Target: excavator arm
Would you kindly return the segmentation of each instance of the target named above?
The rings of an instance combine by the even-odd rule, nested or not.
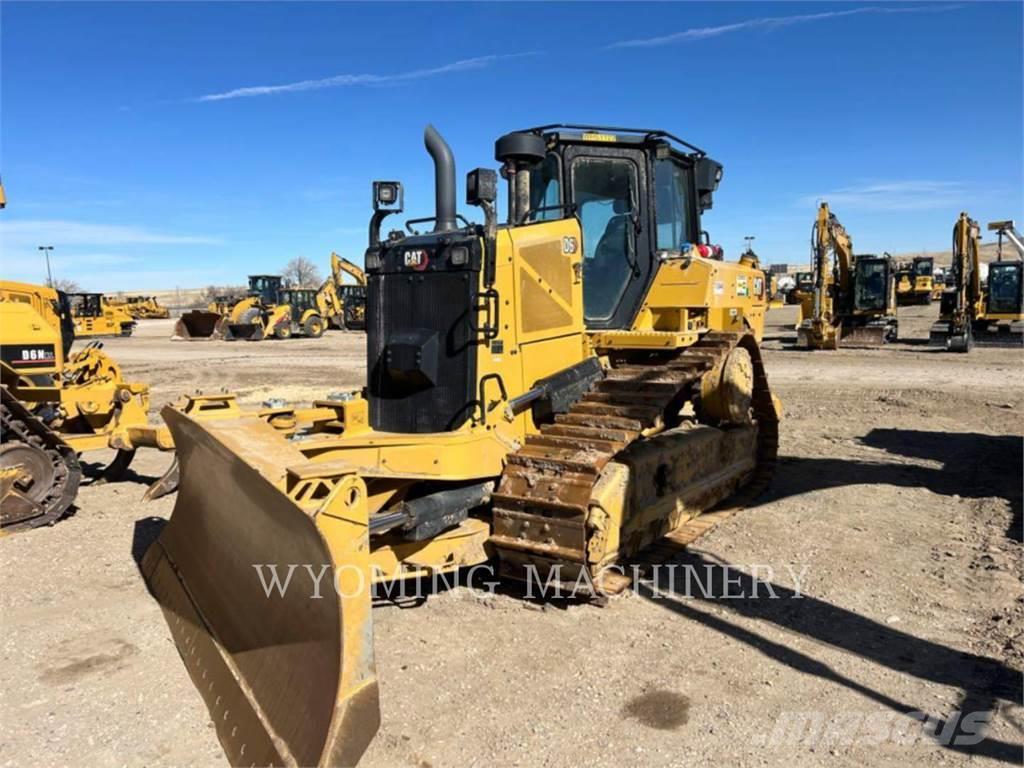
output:
[[[343,283],[344,275],[348,275],[353,278],[356,284],[364,286],[367,284],[366,276],[363,270],[359,266],[340,256],[336,252],[331,252],[331,267],[334,278],[335,284],[340,287]]]

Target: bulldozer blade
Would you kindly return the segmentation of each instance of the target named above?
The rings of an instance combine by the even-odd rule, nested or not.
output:
[[[302,508],[246,459],[264,433],[239,419],[200,423],[169,407],[162,414],[173,435],[180,463],[181,484],[172,516],[143,558],[141,568],[150,590],[160,604],[187,670],[205,701],[228,759],[233,765],[354,766],[379,728],[380,712],[372,644],[368,527],[365,483],[354,473],[337,476],[316,509]]]
[[[882,326],[869,326],[844,329],[838,345],[843,348],[870,348],[883,346],[886,342],[886,328]]]
[[[203,340],[220,338],[221,333],[220,328],[223,316],[219,313],[200,310],[194,310],[182,314],[176,323],[172,339],[181,340]]]

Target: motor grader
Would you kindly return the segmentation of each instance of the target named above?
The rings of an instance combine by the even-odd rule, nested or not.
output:
[[[94,341],[72,355],[74,327],[68,296],[49,287],[0,280],[0,378],[2,382],[2,406],[0,410],[0,524],[5,532],[55,523],[74,502],[82,475],[79,454],[104,449],[116,449],[115,458],[103,469],[103,480],[121,480],[138,447],[152,447],[167,451],[175,447],[166,425],[148,423],[149,391],[147,385],[126,381],[118,364]],[[230,413],[235,406],[232,397],[219,397],[209,403],[202,397],[182,402],[179,407],[195,416]],[[173,490],[173,483],[164,483],[152,490],[151,498]]]
[[[428,125],[424,140],[435,166],[435,214],[382,234],[384,220],[403,212],[401,183],[375,181],[367,252],[367,382],[363,392],[333,395],[305,409],[285,409],[203,424],[172,408],[162,411],[180,451],[181,485],[172,516],[141,562],[149,587],[162,606],[180,652],[207,705],[225,751],[233,764],[353,765],[379,726],[378,686],[374,667],[370,585],[435,574],[493,560],[502,575],[608,594],[629,585],[617,568],[735,492],[763,488],[776,458],[779,406],[770,393],[759,347],[767,298],[763,271],[745,262],[727,262],[700,224],[722,176],[722,166],[697,147],[664,131],[548,124],[499,137],[494,154],[508,183],[508,219],[498,223],[496,172],[477,168],[466,177],[466,203],[481,209],[483,224],[470,223],[456,212],[454,158],[448,144]],[[269,564],[307,564],[327,579],[321,600],[302,587],[267,597],[256,571]]]
[[[813,288],[809,296],[802,296],[796,329],[798,349],[838,349],[840,345],[850,347],[876,347],[896,340],[898,336],[896,308],[895,263],[889,255],[853,254],[852,237],[824,201],[820,205],[812,233]]]
[[[77,338],[111,336],[130,336],[137,323],[124,306],[111,305],[103,293],[68,293],[74,324],[74,333]]]
[[[946,289],[941,299],[939,319],[930,329],[929,344],[957,352],[968,352],[973,345],[1018,348],[1024,346],[1024,241],[1011,220],[990,222],[987,228],[998,233],[998,256],[996,261],[988,264],[987,283],[982,282],[980,257],[981,237],[979,223],[962,211],[953,227],[952,248],[952,286]],[[1010,240],[1019,254],[1017,259],[1003,259],[1003,238]]]

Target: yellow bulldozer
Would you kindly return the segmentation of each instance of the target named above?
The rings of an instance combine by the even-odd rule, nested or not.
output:
[[[113,297],[106,297],[107,306],[116,307],[123,307],[133,319],[166,319],[170,317],[169,309],[160,304],[155,296],[141,296]]]
[[[840,345],[852,347],[877,347],[897,339],[895,262],[889,255],[854,254],[851,237],[827,204],[822,202],[812,232],[813,287],[809,296],[802,296],[797,324],[797,347],[804,349],[837,349]]]
[[[980,258],[981,242],[980,225],[965,212],[961,212],[953,228],[951,273],[953,284],[943,293],[938,321],[930,329],[929,344],[957,352],[968,352],[973,345],[1021,348],[1024,344],[1024,242],[1011,220],[990,222],[987,229],[999,233],[997,261],[988,264],[987,282],[982,282]],[[1018,254],[1016,259],[1003,259],[1003,238],[1011,242]]]
[[[918,256],[907,262],[901,262],[896,265],[895,277],[896,281],[896,298],[898,306],[917,305],[930,305],[936,294],[934,259],[930,256]]]
[[[697,147],[664,131],[552,125],[502,135],[494,150],[509,190],[508,219],[498,224],[496,172],[478,167],[467,175],[466,203],[481,209],[483,224],[470,223],[456,213],[454,154],[431,125],[424,140],[435,166],[435,214],[381,237],[383,219],[403,212],[400,182],[375,181],[367,256],[367,383],[363,392],[337,394],[302,410],[286,408],[203,424],[172,408],[163,412],[179,450],[181,485],[172,516],[143,559],[142,568],[233,764],[353,765],[374,736],[380,719],[373,651],[370,586],[491,561],[505,577],[572,586],[584,594],[609,594],[629,586],[620,565],[668,536],[680,537],[693,518],[744,488],[752,494],[767,483],[776,457],[779,408],[769,389],[759,347],[767,301],[765,274],[754,264],[726,261],[700,225],[722,175],[722,166]],[[256,571],[308,564],[334,587],[315,600],[303,587],[268,596]]]
[[[112,305],[103,293],[68,293],[73,321],[75,338],[114,336],[130,336],[137,323],[124,306]]]
[[[10,281],[0,281],[0,373],[2,377],[2,405],[0,427],[0,524],[5,532],[55,523],[74,502],[82,475],[79,453],[114,448],[116,453],[101,475],[108,481],[122,478],[139,446],[170,450],[175,446],[166,425],[148,423],[149,390],[146,385],[126,381],[118,364],[94,340],[73,354],[74,325],[68,296],[49,287]],[[231,396],[219,396],[213,399],[197,397],[178,405],[196,417],[227,414],[237,409]],[[150,498],[174,490],[173,478],[153,487]]]

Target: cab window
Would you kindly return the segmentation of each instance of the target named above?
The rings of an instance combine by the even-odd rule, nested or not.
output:
[[[556,220],[562,218],[566,214],[558,207],[561,202],[559,163],[558,157],[553,154],[549,154],[542,163],[530,171],[530,201],[529,208],[531,212],[529,220],[534,222]]]
[[[573,198],[582,228],[584,267],[583,287],[585,315],[593,319],[606,319],[612,316],[626,288],[637,272],[635,228],[638,214],[635,203],[638,187],[638,169],[633,161],[615,157],[584,157],[575,158],[572,165]]]
[[[684,243],[688,241],[690,232],[687,170],[674,160],[662,159],[655,162],[656,217],[657,223],[657,250],[680,251]]]

